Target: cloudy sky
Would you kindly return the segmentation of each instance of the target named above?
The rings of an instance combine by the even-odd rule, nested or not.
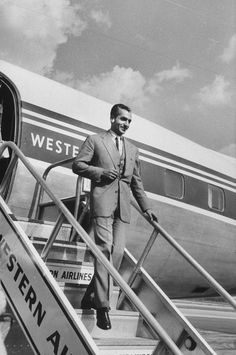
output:
[[[131,106],[134,112],[205,146],[236,158],[236,6],[236,0],[12,0],[0,0],[0,58],[69,85],[111,103],[123,102]]]

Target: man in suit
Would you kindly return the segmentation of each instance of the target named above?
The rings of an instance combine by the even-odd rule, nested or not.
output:
[[[83,144],[72,166],[73,172],[81,176],[91,179],[91,210],[94,226],[95,243],[109,260],[112,261],[115,268],[119,269],[123,255],[125,244],[125,232],[127,224],[130,222],[130,192],[131,190],[140,207],[145,214],[152,220],[157,220],[157,218],[151,209],[146,195],[143,186],[140,175],[140,165],[137,148],[123,136],[129,127],[132,120],[132,116],[130,108],[122,104],[117,104],[112,107],[110,114],[111,127],[108,131],[98,134],[89,136]],[[95,259],[95,269],[94,276],[86,291],[81,303],[81,309],[93,308],[97,310],[97,326],[103,329],[110,329],[111,325],[109,317],[109,308],[110,278],[106,269]]]

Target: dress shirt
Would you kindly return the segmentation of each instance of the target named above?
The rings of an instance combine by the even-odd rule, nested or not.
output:
[[[117,140],[118,138],[119,150],[119,154],[122,155],[123,149],[123,137],[121,137],[117,135],[111,130],[109,131],[111,135],[113,141],[117,148],[116,138]]]

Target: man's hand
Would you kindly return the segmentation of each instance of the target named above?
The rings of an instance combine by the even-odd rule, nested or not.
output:
[[[148,218],[152,221],[158,222],[158,219],[156,215],[151,209],[148,209],[144,212]]]
[[[117,170],[113,169],[104,169],[103,172],[102,177],[108,180],[111,180],[112,181],[116,179],[118,175],[118,174]]]

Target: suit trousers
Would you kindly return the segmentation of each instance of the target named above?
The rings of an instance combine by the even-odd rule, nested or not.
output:
[[[121,264],[123,256],[125,245],[127,223],[123,222],[116,213],[110,217],[94,217],[94,232],[95,242],[98,247],[107,259],[112,262],[114,267],[118,270]],[[84,299],[88,298],[94,302],[97,309],[100,308],[109,308],[110,304],[110,295],[112,291],[113,283],[109,274],[105,267],[95,258],[94,265],[94,275],[84,295]]]

